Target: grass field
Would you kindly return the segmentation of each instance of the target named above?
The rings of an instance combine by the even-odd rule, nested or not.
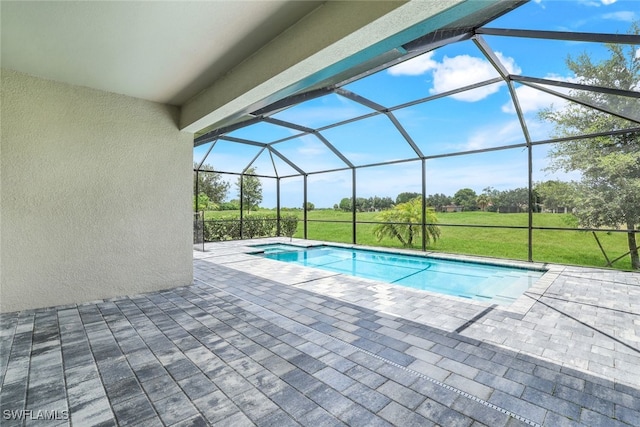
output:
[[[459,212],[455,213],[438,213],[438,219],[441,229],[441,238],[426,248],[432,251],[486,256],[511,259],[526,260],[528,256],[528,230],[452,226],[459,225],[521,226],[525,228],[528,224],[528,217],[527,213],[511,214],[502,214],[487,212]],[[533,230],[533,261],[549,262],[589,266],[605,267],[606,261],[591,232],[573,231]],[[308,239],[348,243],[352,243],[351,213],[331,210],[316,210],[308,212]],[[608,256],[612,260],[628,251],[626,234],[600,232],[598,237]],[[377,241],[373,233],[374,224],[357,224],[356,230],[357,244],[390,247],[401,247],[400,241],[389,239]],[[568,228],[573,226],[571,215],[543,213],[536,213],[533,219],[533,227],[555,227]],[[216,211],[206,213],[205,219],[238,218],[239,211]],[[379,212],[357,213],[357,221],[377,221]],[[614,264],[614,268],[630,270],[630,258],[626,256]],[[281,211],[282,215],[293,214],[302,219],[303,215],[302,211]],[[303,238],[303,224],[299,223],[298,229],[294,237]],[[414,248],[419,249],[422,241],[418,239],[414,244]],[[348,223],[316,222],[314,221],[348,221]],[[263,210],[260,214],[274,211]]]

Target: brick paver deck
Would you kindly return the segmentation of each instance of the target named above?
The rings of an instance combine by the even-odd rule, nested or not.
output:
[[[618,426],[640,425],[640,274],[557,266],[516,303],[509,307],[493,306],[297,266],[248,255],[251,244],[285,240],[269,239],[209,244],[207,252],[194,252],[194,285],[154,293],[70,306],[1,314],[0,400],[2,425],[242,426],[335,425],[457,426],[570,425]]]

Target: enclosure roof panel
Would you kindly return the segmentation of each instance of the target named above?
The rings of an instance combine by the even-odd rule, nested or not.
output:
[[[631,21],[634,15],[633,2],[606,3],[606,13],[596,12],[594,5],[580,4],[582,14],[592,20],[595,30],[588,31],[582,23],[570,23],[560,27],[557,7],[569,7],[564,3],[511,3],[509,8],[493,9],[494,15],[476,13],[449,23],[395,47],[404,54],[381,65],[376,65],[342,81],[328,80],[330,84],[277,101],[248,115],[246,131],[256,127],[256,119],[287,126],[301,133],[272,142],[275,148],[286,147],[293,164],[305,163],[302,172],[321,172],[325,162],[313,158],[317,149],[309,149],[311,144],[327,149],[349,169],[416,159],[427,159],[473,152],[493,151],[509,147],[522,147],[556,139],[561,136],[543,118],[551,113],[573,108],[585,111],[593,117],[615,117],[619,127],[636,132],[640,126],[640,85],[637,61],[640,56],[640,38]],[[527,11],[553,16],[554,25],[519,25],[527,22]],[[215,129],[196,140],[196,144],[204,143],[221,135],[237,133],[239,122],[232,127]],[[604,64],[611,72],[583,76],[575,73],[593,68],[592,64]],[[335,170],[337,164],[327,164],[327,170]],[[626,58],[626,62],[614,62],[619,57]],[[521,17],[513,20],[508,17],[513,14]],[[310,157],[299,157],[306,152]]]

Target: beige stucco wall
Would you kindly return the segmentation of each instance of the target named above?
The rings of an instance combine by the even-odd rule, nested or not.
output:
[[[177,129],[178,112],[176,108],[115,94],[49,81],[2,69],[1,81],[0,212],[0,311],[4,312],[56,305],[77,303],[191,284],[192,278],[191,184],[192,135]]]

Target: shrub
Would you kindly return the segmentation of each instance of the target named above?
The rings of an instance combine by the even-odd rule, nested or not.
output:
[[[240,232],[239,221],[235,220],[211,220],[205,221],[204,232],[204,237],[205,241],[211,241],[232,240],[240,238]]]
[[[277,216],[274,214],[256,214],[243,217],[242,238],[269,237],[277,236]],[[237,240],[241,238],[240,227],[240,216],[228,219],[212,220],[205,221],[204,226],[204,237],[205,241]],[[297,229],[297,217],[294,215],[286,215],[281,217],[281,234],[291,238]]]
[[[298,218],[294,215],[286,215],[281,218],[281,235],[287,236],[291,239],[297,230],[298,222]]]
[[[273,215],[252,215],[244,218],[243,221],[243,237],[247,238],[275,236],[275,232],[277,224],[277,218]]]
[[[240,206],[239,201],[235,200],[231,200],[233,201],[221,203],[218,208],[220,210],[239,210]]]

